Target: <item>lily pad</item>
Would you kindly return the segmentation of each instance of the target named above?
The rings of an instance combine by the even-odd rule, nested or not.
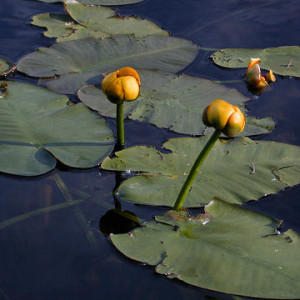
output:
[[[144,1],[142,0],[78,0],[75,2],[83,3],[81,4],[96,5],[109,5],[107,6],[114,5],[125,5],[137,3]],[[51,3],[64,2],[64,0],[37,0],[42,2]]]
[[[261,141],[253,141],[247,138],[240,137],[229,141],[218,141],[206,159],[197,176],[184,204],[185,207],[199,207],[210,202],[215,197],[226,199],[231,202],[240,204],[249,200],[256,200],[266,195],[275,193],[287,187],[300,183],[300,147],[277,142]],[[111,170],[139,172],[137,176],[132,177],[123,182],[118,190],[118,195],[124,200],[131,202],[150,205],[167,206],[173,207],[178,194],[196,158],[208,140],[208,136],[197,138],[179,138],[171,139],[163,145],[164,152],[159,151],[153,147],[139,146],[132,147],[116,153],[116,158],[106,158],[101,165],[103,169]],[[171,153],[164,153],[166,151]]]
[[[61,93],[73,93],[82,86],[101,82],[100,74],[121,68],[125,66],[130,66],[134,68],[159,69],[170,72],[178,72],[193,61],[198,52],[198,47],[190,41],[178,38],[155,35],[149,36],[142,38],[136,38],[131,35],[120,35],[115,37],[111,37],[103,40],[89,39],[76,40],[57,43],[48,48],[40,48],[36,51],[23,57],[17,64],[18,70],[34,77],[54,77],[40,82],[42,84],[55,91]]]
[[[178,133],[196,135],[201,135],[206,127],[202,122],[202,113],[205,107],[210,104],[213,100],[220,98],[240,107],[245,113],[244,103],[250,99],[244,96],[236,90],[228,88],[220,84],[215,83],[209,80],[183,75],[179,76],[165,72],[145,70],[139,70],[142,84],[141,94],[136,101],[125,103],[124,108],[124,116],[134,120],[143,121],[153,124],[160,128],[167,128]],[[116,111],[115,105],[109,102],[99,86],[87,86],[82,88],[78,92],[78,98],[85,104],[92,109],[96,110],[102,115],[108,117],[115,117]],[[269,133],[275,126],[272,118],[267,118],[260,120],[253,117],[247,117],[246,128],[241,135],[252,135],[265,133]],[[212,129],[207,129],[208,133],[212,132]]]
[[[300,244],[299,235],[291,230],[281,234],[277,233],[278,221],[250,210],[218,200],[213,200],[205,209],[205,214],[190,217],[186,211],[170,211],[128,234],[110,235],[111,240],[121,253],[132,259],[155,267],[157,273],[166,275],[170,278],[176,278],[189,284],[199,287],[220,292],[252,297],[282,299],[300,299],[300,293],[300,251]]]
[[[45,14],[39,14],[32,17],[32,21],[31,24],[34,25],[48,29],[44,33],[45,36],[51,38],[57,38],[58,42],[62,40],[66,39],[73,35],[75,30],[79,30],[83,28],[82,27],[81,25],[75,23],[74,21],[69,15],[57,14],[43,13]]]
[[[0,100],[0,171],[5,173],[28,176],[33,176],[43,174],[55,168],[57,160],[69,166],[77,168],[87,168],[97,166],[111,151],[114,144],[114,139],[111,131],[107,126],[104,120],[91,111],[82,104],[68,105],[68,97],[57,94],[40,87],[17,82],[6,82],[6,94]]]
[[[5,76],[12,72],[16,69],[16,66],[12,63],[3,58],[0,57],[0,76]]]
[[[148,20],[135,17],[122,17],[116,14],[115,10],[106,7],[90,6],[73,1],[65,1],[65,9],[69,15],[43,14],[34,16],[32,20],[32,24],[38,26],[47,28],[47,30],[44,34],[48,37],[56,37],[58,42],[69,40],[80,39],[89,37],[100,38],[106,37],[110,35],[123,34],[133,34],[137,37],[141,37],[156,34],[168,36],[168,32],[163,30],[156,24]]]
[[[215,52],[212,56],[213,61],[218,65],[223,67],[230,68],[247,68],[250,58],[255,57],[259,57],[261,61],[260,65],[262,69],[270,70],[271,69],[274,73],[285,76],[291,76],[300,77],[300,46],[286,46],[282,47],[261,49],[226,49]]]

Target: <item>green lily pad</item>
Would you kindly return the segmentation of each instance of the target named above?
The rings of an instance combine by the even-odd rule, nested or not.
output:
[[[43,14],[34,16],[32,20],[32,24],[38,26],[47,28],[47,30],[44,34],[48,37],[56,37],[58,42],[69,40],[80,39],[89,37],[100,38],[106,37],[110,35],[123,34],[133,34],[137,37],[141,37],[155,34],[169,36],[168,32],[163,30],[156,24],[148,20],[135,17],[122,17],[116,14],[115,10],[105,7],[84,5],[80,3],[72,1],[65,1],[65,9],[69,15]]]
[[[300,77],[300,46],[286,46],[282,47],[261,49],[226,49],[215,52],[212,56],[213,61],[218,65],[223,67],[230,68],[245,68],[248,66],[250,58],[255,58],[257,57],[261,59],[260,65],[262,69],[270,70],[271,69],[274,73],[285,76],[291,76]]]
[[[57,160],[69,166],[77,168],[87,168],[96,166],[112,151],[114,140],[111,130],[107,126],[105,121],[92,112],[82,104],[68,105],[68,97],[57,94],[40,87],[17,82],[6,82],[6,93],[0,100],[0,171],[5,173],[28,176],[33,176],[43,174],[55,168]]]
[[[111,234],[110,239],[120,252],[132,259],[155,267],[156,272],[185,282],[195,286],[215,291],[251,297],[285,299],[300,299],[300,293],[300,251],[300,244],[299,235],[291,230],[281,234],[277,234],[278,221],[250,210],[218,200],[213,200],[205,209],[205,214],[190,217],[186,211],[170,211],[163,215],[157,217],[143,226],[129,233],[117,235]]]
[[[121,68],[125,66],[130,66],[134,68],[159,69],[170,72],[177,72],[193,61],[198,52],[198,47],[190,41],[178,38],[155,35],[139,38],[129,35],[121,35],[101,40],[89,39],[76,40],[57,43],[48,48],[40,48],[36,51],[27,55],[20,60],[17,65],[18,70],[34,77],[53,77],[53,78],[42,80],[41,84],[59,93],[73,93],[84,85],[97,83],[101,82],[100,74]]]
[[[68,15],[57,14],[43,13],[45,14],[40,14],[33,16],[31,24],[48,29],[44,33],[45,36],[51,38],[57,38],[58,42],[62,40],[67,39],[75,34],[73,32],[82,29],[81,25],[75,23],[73,19]]]
[[[205,79],[183,75],[179,76],[165,72],[145,70],[139,70],[142,84],[140,97],[135,101],[126,102],[124,106],[124,116],[134,120],[148,122],[155,125],[160,128],[167,128],[178,133],[196,135],[201,135],[205,128],[202,122],[202,113],[205,107],[209,105],[215,99],[224,99],[233,104],[238,105],[245,111],[244,104],[249,99],[237,91]],[[115,105],[108,101],[100,87],[94,86],[88,86],[81,88],[78,92],[78,98],[85,104],[92,109],[96,110],[102,115],[108,117],[116,117],[116,111]],[[265,133],[269,133],[275,126],[272,118],[267,118],[260,120],[253,117],[247,117],[246,127],[241,135],[252,135]],[[212,132],[212,129],[207,129],[208,133]]]
[[[81,4],[96,5],[124,5],[138,3],[144,1],[142,0],[76,0],[76,2],[83,3]],[[51,3],[64,2],[64,0],[37,0],[42,2]],[[75,0],[73,1],[75,2]]]
[[[231,202],[240,204],[249,200],[256,200],[266,195],[276,193],[283,189],[300,183],[300,147],[277,142],[263,141],[255,141],[241,137],[225,142],[221,140],[217,142],[203,164],[191,190],[188,195],[184,204],[185,207],[199,207],[210,202],[215,197],[226,199]],[[131,202],[150,205],[168,206],[173,207],[178,194],[196,158],[208,140],[208,136],[197,138],[181,138],[171,139],[163,145],[163,149],[171,153],[160,152],[153,147],[139,146],[132,147],[116,153],[116,158],[106,158],[102,164],[102,169],[123,171],[128,170],[139,172],[137,176],[132,177],[123,182],[118,190],[119,196],[124,200]]]
[[[0,76],[5,76],[12,72],[16,69],[16,66],[12,63],[3,58],[0,57]]]

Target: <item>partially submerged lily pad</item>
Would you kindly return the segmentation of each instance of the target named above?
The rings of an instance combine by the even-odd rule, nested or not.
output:
[[[6,82],[7,86],[6,94],[0,101],[0,171],[5,173],[28,176],[33,176],[43,174],[55,168],[57,160],[69,166],[77,168],[87,168],[96,166],[112,151],[114,140],[111,130],[107,127],[105,121],[92,112],[82,104],[72,105],[67,105],[69,99],[65,96],[59,95],[40,87],[17,82]]]
[[[300,183],[300,147],[290,145],[282,143],[265,141],[253,141],[247,138],[240,137],[229,141],[218,141],[204,162],[190,192],[189,193],[184,204],[185,207],[199,207],[210,202],[215,197],[226,199],[231,202],[240,204],[249,200],[256,200],[266,195],[276,193],[283,189]],[[139,173],[137,175],[128,179],[122,183],[118,190],[118,195],[124,200],[131,202],[150,205],[168,206],[173,207],[178,194],[195,160],[209,138],[205,136],[198,138],[182,138],[170,139],[163,145],[163,149],[171,153],[164,153],[155,149],[154,147],[136,146],[116,153],[116,158],[106,158],[101,165],[103,169],[123,171],[128,170]]]
[[[132,259],[155,267],[157,273],[166,275],[170,278],[176,278],[192,285],[216,291],[244,296],[283,299],[299,299],[300,295],[300,251],[299,235],[290,230],[282,234],[276,233],[279,222],[271,218],[235,205],[229,204],[220,200],[213,200],[206,208],[205,214],[190,217],[186,211],[170,211],[128,234],[110,235],[112,242],[123,254]]]
[[[136,38],[130,35],[121,35],[101,40],[89,39],[76,40],[57,43],[48,48],[40,48],[36,51],[23,57],[19,62],[17,66],[19,71],[35,77],[53,77],[41,81],[42,84],[55,91],[61,93],[74,93],[78,89],[85,85],[90,84],[100,83],[101,79],[100,74],[121,68],[125,66],[130,66],[134,68],[159,69],[170,72],[177,72],[193,61],[198,52],[198,47],[190,41],[178,38],[155,35],[142,38]]]
[[[16,66],[12,63],[3,58],[0,57],[0,77],[2,77],[7,75],[12,72],[16,69]]]
[[[138,18],[133,16],[129,17],[122,17],[116,14],[115,10],[106,7],[90,6],[73,1],[65,1],[65,9],[69,15],[59,15],[46,13],[34,16],[32,20],[32,24],[38,26],[47,28],[45,36],[57,38],[58,42],[69,40],[80,39],[89,37],[100,38],[106,37],[110,35],[123,34],[133,34],[137,37],[141,37],[155,34],[168,36],[168,32],[163,30],[157,25],[149,20]]]
[[[235,105],[239,105],[245,112],[244,103],[249,99],[237,91],[205,79],[183,75],[179,76],[165,72],[145,70],[139,70],[142,84],[140,97],[135,101],[124,103],[124,116],[134,120],[143,121],[153,124],[160,128],[167,128],[178,133],[196,135],[201,135],[206,127],[202,122],[202,113],[205,107],[211,103],[214,99],[223,99]],[[78,96],[82,102],[92,109],[97,110],[101,115],[109,117],[115,117],[115,105],[108,101],[106,96],[99,86],[87,86],[82,88],[78,92]],[[251,135],[267,133],[271,131],[274,127],[274,122],[272,118],[267,118],[260,120],[248,116],[245,129],[241,135]],[[208,129],[206,133],[210,133],[213,129]]]
[[[144,1],[142,0],[77,0],[75,1],[83,4],[94,5],[108,5],[106,6],[115,5],[125,5],[137,3]],[[42,2],[51,3],[64,2],[64,0],[37,0]]]
[[[262,69],[270,70],[271,69],[274,73],[285,76],[291,76],[300,77],[300,46],[286,46],[282,47],[278,47],[262,49],[243,49],[243,48],[219,50],[212,55],[213,60],[217,65],[228,68],[247,68],[250,58],[255,58],[257,57],[261,59],[260,65]]]

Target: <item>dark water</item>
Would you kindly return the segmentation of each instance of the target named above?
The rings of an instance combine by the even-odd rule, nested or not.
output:
[[[214,297],[222,299],[233,299],[229,296],[211,292],[189,286],[175,280],[169,280],[154,273],[153,269],[126,259],[114,249],[109,240],[99,231],[99,220],[115,205],[111,192],[115,184],[115,175],[110,172],[104,172],[96,168],[84,171],[72,170],[60,166],[48,175],[32,178],[25,178],[0,174],[1,199],[0,206],[0,299],[167,299],[210,299]],[[234,80],[242,78],[243,70],[230,70],[215,66],[209,58],[215,48],[240,47],[263,48],[267,47],[299,44],[300,16],[300,0],[276,0],[272,1],[252,0],[187,0],[183,1],[165,0],[147,0],[142,3],[120,8],[119,13],[129,15],[135,14],[155,21],[174,35],[190,39],[206,50],[202,50],[193,64],[186,69],[185,73],[214,80]],[[42,30],[30,25],[30,17],[35,14],[46,12],[63,12],[62,4],[47,4],[32,0],[0,0],[0,55],[14,62],[38,47],[50,45],[54,41],[43,37]],[[300,107],[300,85],[298,79],[277,76],[277,80],[270,91],[265,92],[259,97],[253,97],[242,83],[227,84],[252,98],[248,105],[251,113],[260,117],[273,116],[276,121],[276,128],[271,134],[259,137],[259,139],[280,141],[300,146],[300,121],[298,114]],[[300,233],[300,187],[298,186],[247,204],[246,206],[276,218],[283,219],[285,228],[291,228]],[[168,138],[180,136],[165,130],[159,130],[151,125],[129,121],[125,125],[128,146],[139,144],[159,145]],[[162,209],[138,206],[122,203],[123,210],[129,210],[143,219],[149,219],[157,213],[162,213]],[[27,213],[54,205],[55,210],[30,216]],[[16,74],[16,80],[34,82],[34,80],[20,74]],[[63,208],[59,205],[74,204],[73,200],[85,200],[79,204]],[[109,124],[114,128],[114,121],[109,120]],[[13,218],[24,215],[23,219]]]

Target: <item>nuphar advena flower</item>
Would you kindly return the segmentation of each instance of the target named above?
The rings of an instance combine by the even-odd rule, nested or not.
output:
[[[251,58],[245,75],[246,77],[246,82],[251,86],[258,89],[263,89],[268,86],[270,82],[272,82],[276,81],[276,79],[271,69],[268,74],[262,75],[261,72],[259,64],[262,61],[258,58]]]
[[[139,96],[140,90],[140,86],[141,82],[137,71],[129,67],[125,67],[120,69],[105,76],[102,82],[102,90],[107,96],[110,101],[116,104],[120,104],[124,101],[130,101],[134,100]]]
[[[217,130],[221,131],[227,136],[231,137],[243,131],[245,124],[245,119],[244,115],[238,107],[231,104],[221,99],[217,99],[211,103],[208,107],[206,107],[203,113],[203,123],[209,127],[213,127]]]

